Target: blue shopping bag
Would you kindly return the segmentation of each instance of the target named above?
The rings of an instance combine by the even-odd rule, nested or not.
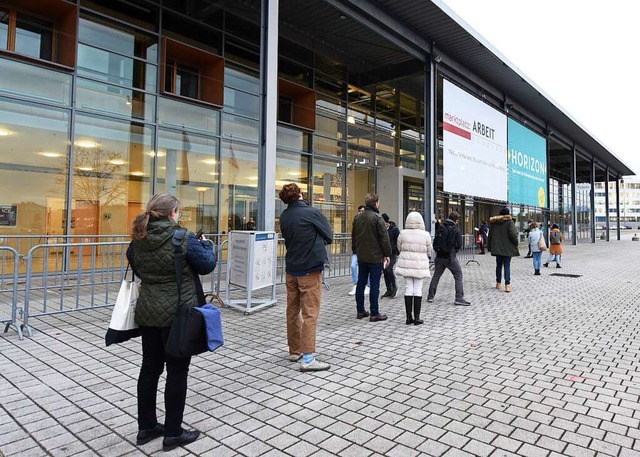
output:
[[[224,344],[221,314],[218,308],[210,304],[206,304],[199,307],[195,307],[194,309],[202,314],[204,318],[207,341],[209,351],[214,351]]]

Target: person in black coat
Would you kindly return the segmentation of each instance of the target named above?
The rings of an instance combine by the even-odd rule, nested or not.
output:
[[[385,213],[381,214],[387,226],[391,247],[392,253],[390,257],[390,261],[386,268],[384,268],[383,273],[387,291],[381,297],[387,297],[396,298],[398,291],[394,269],[397,259],[399,253],[397,245],[397,241],[400,234],[400,231],[395,222],[390,220],[389,216]]]

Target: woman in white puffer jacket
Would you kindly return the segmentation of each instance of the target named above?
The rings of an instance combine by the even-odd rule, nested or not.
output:
[[[432,254],[432,244],[431,235],[425,229],[423,217],[417,212],[410,212],[407,217],[404,230],[400,233],[397,243],[398,249],[400,253],[397,262],[395,273],[405,278],[405,290],[404,294],[406,314],[406,324],[420,325],[424,322],[420,318],[423,280],[430,277],[429,260]]]

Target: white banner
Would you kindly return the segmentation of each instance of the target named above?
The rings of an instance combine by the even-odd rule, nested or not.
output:
[[[507,183],[508,179],[507,156],[507,117],[503,114],[444,79],[443,107],[443,188],[445,192],[475,196],[504,201],[507,201]]]

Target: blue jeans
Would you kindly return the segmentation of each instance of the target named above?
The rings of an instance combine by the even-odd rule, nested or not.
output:
[[[356,254],[352,254],[351,261],[351,267],[352,281],[354,285],[356,285],[358,281],[358,259]],[[369,282],[367,282],[367,285],[369,285]]]
[[[383,267],[383,263],[369,263],[358,261],[358,281],[356,291],[357,314],[361,314],[365,312],[364,301],[364,291],[368,280],[370,283],[370,293],[369,297],[370,305],[370,312],[371,316],[377,316],[379,313],[378,304],[380,283]]]
[[[510,284],[510,267],[511,257],[505,256],[501,256],[497,255],[496,258],[496,282],[501,284],[502,271],[504,267],[504,272],[505,284]]]
[[[534,270],[540,270],[541,266],[542,252],[532,252],[533,260],[533,266]]]

